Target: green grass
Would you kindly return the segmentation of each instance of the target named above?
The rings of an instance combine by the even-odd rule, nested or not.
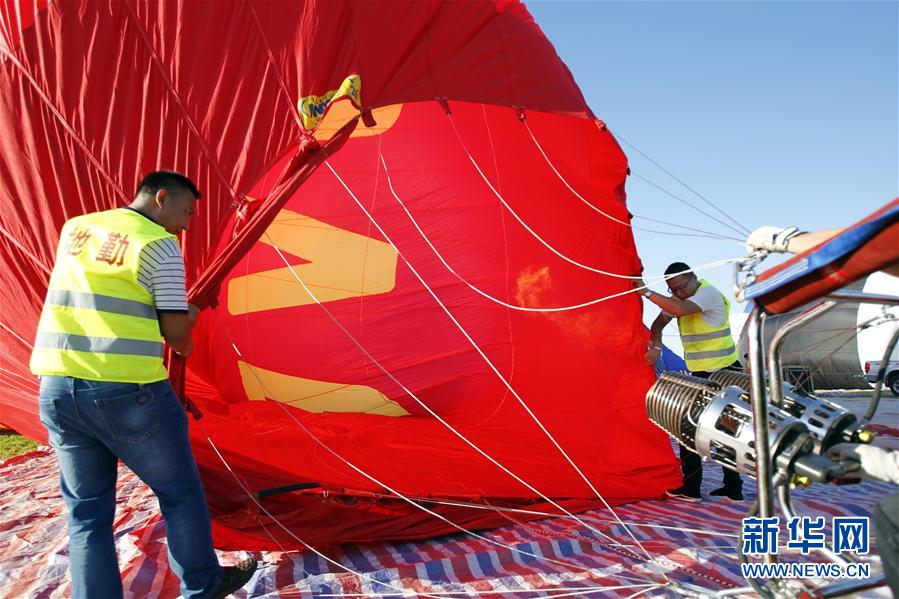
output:
[[[38,445],[35,441],[17,434],[11,431],[0,431],[0,462],[16,455],[22,454],[35,449]]]

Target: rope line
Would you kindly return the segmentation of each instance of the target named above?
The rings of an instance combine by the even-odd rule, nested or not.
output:
[[[461,502],[454,502],[422,497],[410,497],[415,501],[483,510],[516,513],[527,515],[537,515],[549,518],[570,518],[564,514],[557,514],[535,510],[527,510],[519,508],[503,507]],[[713,536],[738,538],[738,534],[712,530],[673,526],[657,524],[648,524],[632,522],[625,522],[630,526],[641,528],[653,528]],[[604,523],[618,523],[614,520],[608,520],[596,518],[596,521]]]
[[[697,234],[693,235],[680,233],[660,231],[653,229],[631,225],[633,229],[648,232],[652,232],[675,236],[686,236],[702,238],[712,238],[735,243],[745,248],[745,240],[727,235],[709,232],[699,229],[679,224],[640,215],[634,215],[633,219],[639,219],[666,225],[696,232]]]
[[[484,291],[459,274],[444,258],[429,239],[394,188],[388,167],[379,147],[379,158],[386,175],[389,190],[422,238],[445,268],[461,282],[480,295],[497,304],[516,311],[546,313],[569,311],[586,307],[637,292],[648,287],[648,285],[597,298],[578,304],[555,307],[527,307],[509,303]],[[712,262],[690,269],[691,273],[737,262],[741,258],[734,258]],[[671,278],[677,275],[654,275],[645,277],[654,283]],[[621,277],[623,278],[638,279],[643,278],[638,276]]]
[[[302,134],[306,132],[305,128],[294,104],[291,100],[290,94],[280,66],[277,62],[273,50],[256,11],[251,0],[245,0],[246,3],[252,15],[258,33],[265,46],[269,63],[278,81],[282,96],[290,108],[289,111],[293,117],[299,131]]]
[[[877,315],[867,320],[851,327],[824,329],[803,329],[808,333],[813,332],[817,333],[830,332],[835,332],[825,337],[795,349],[794,352],[798,352],[807,353],[836,340],[843,335],[848,335],[847,339],[841,343],[822,357],[818,359],[811,365],[806,373],[801,373],[797,383],[811,381],[816,374],[823,370],[825,362],[831,358],[839,351],[853,340],[860,331],[866,328],[873,322],[879,319],[882,315]]]
[[[654,182],[631,169],[631,174],[641,180],[665,194],[677,200],[683,204],[703,214],[709,218],[730,229],[738,234],[743,234],[740,230],[689,202],[676,194],[662,187]]]
[[[128,11],[146,49],[150,54],[154,64],[193,136],[197,141],[203,154],[230,195],[232,200],[236,200],[236,192],[227,178],[217,156],[213,152],[207,140],[203,136],[194,120],[193,116],[190,114],[161,59],[157,50],[151,41],[149,33],[144,26],[130,0],[125,0],[124,4]]]
[[[403,592],[403,588],[378,580],[364,573],[356,571],[349,567],[329,557],[297,536],[286,527],[253,496],[225,459],[213,441],[201,420],[194,421],[202,431],[213,450],[222,462],[237,484],[258,509],[268,517],[292,538],[327,562],[343,570],[360,578]],[[421,593],[422,596],[440,599],[438,595]]]
[[[662,585],[657,585],[657,586],[644,589],[630,595],[626,599],[634,599],[639,596],[646,593],[663,588]]]
[[[1,327],[27,347],[33,350],[33,345],[29,342],[24,339],[16,333],[7,325],[4,322],[0,321],[0,327]]]
[[[381,494],[371,493],[376,496],[398,498],[442,521],[462,532],[480,540],[523,555],[563,566],[570,569],[589,571],[577,565],[547,557],[511,546],[495,540],[470,530],[458,524],[418,503],[415,498],[410,498],[386,483],[369,474],[345,458],[317,437],[284,406],[282,402],[276,400],[276,396],[259,376],[254,367],[250,367],[251,372],[267,395],[272,398],[282,411],[310,438],[341,462],[367,479],[392,493],[392,497]],[[234,342],[227,328],[220,321],[220,325],[228,337],[235,352],[239,358],[244,359],[243,354]],[[419,400],[409,390],[408,392],[414,399]],[[314,300],[318,300],[310,293]]]
[[[551,434],[518,394],[501,375],[492,363],[458,322],[449,311],[393,242],[387,233],[374,218],[352,191],[347,184],[339,175],[329,162],[325,161],[326,165],[338,181],[353,199],[357,205],[376,227],[383,237],[387,240],[426,289],[463,334],[497,376],[518,401],[535,422],[573,468],[587,484],[598,498],[599,498],[638,547],[649,557],[652,562],[659,564],[656,558],[652,557],[639,540],[635,537],[633,533],[617,514],[584,474],[562,448]],[[386,161],[380,156],[385,170],[388,174],[388,182],[392,192],[394,191],[389,179],[389,171],[387,170]],[[662,573],[666,580],[668,580],[668,576]],[[600,533],[607,538],[610,538],[604,533]],[[397,200],[402,204],[398,197],[394,194]],[[498,193],[494,190],[498,197],[500,197]],[[587,527],[595,531],[591,526]],[[696,573],[702,576],[706,576],[700,573]],[[422,231],[416,226],[421,234]],[[577,519],[582,523],[584,521]],[[674,564],[676,568],[679,565]],[[714,582],[720,582],[718,579]],[[489,184],[489,181],[484,180]],[[633,556],[639,558],[639,556]]]
[[[665,168],[619,134],[614,135],[638,153],[663,172],[679,183],[694,194],[731,221],[743,231],[736,231],[740,234],[749,234],[751,231],[744,225],[722,210],[716,205],[692,187]]]
[[[564,532],[558,532],[522,522],[504,514],[501,514],[515,524],[537,533],[546,536],[565,536],[569,534],[574,537],[580,539],[590,542],[595,542],[590,539],[582,535],[576,530],[568,530]],[[723,586],[736,586],[722,579],[699,572],[685,565],[679,564],[667,556],[663,556],[662,559],[668,562],[673,568],[682,570],[694,576],[702,577]],[[629,550],[629,547],[623,544],[616,544],[616,546],[611,546],[607,544],[597,543],[602,547],[624,557],[632,559],[640,557]],[[715,550],[708,553],[716,554]]]
[[[850,335],[847,339],[816,362],[812,368],[811,367],[808,374],[809,380],[817,373],[821,372],[826,361],[831,358],[844,347],[849,344],[852,340],[857,338],[854,336]]]
[[[52,275],[52,270],[37,258],[33,251],[30,251],[16,239],[2,226],[0,226],[0,232],[16,247],[38,267],[49,276]]]
[[[642,546],[627,526],[622,523],[612,508],[551,434],[491,361],[428,285],[414,267],[399,250],[387,234],[335,170],[327,159],[324,163],[362,211],[371,221],[382,235],[398,253],[410,270],[468,341],[475,350],[531,418],[595,495],[619,521],[627,533],[642,550],[650,561],[657,562]],[[561,509],[572,516],[569,512],[542,494],[518,477],[513,475],[517,480],[552,503],[556,508]],[[501,465],[457,432],[455,433],[467,443],[498,466]],[[420,402],[432,415],[444,422],[440,417],[421,402]],[[599,531],[585,524],[581,519],[577,520],[598,534],[604,534]],[[289,263],[279,249],[279,253],[289,266]],[[501,468],[508,473],[512,474],[507,468]],[[291,271],[300,280],[292,267]],[[403,390],[411,394],[403,385]]]
[[[467,147],[456,125],[452,114],[447,114],[449,121],[464,152],[484,182],[504,207],[527,232],[552,253],[563,260],[579,268],[609,277],[633,280],[643,278],[639,276],[615,273],[592,267],[575,260],[562,253],[544,239],[526,223],[508,203],[489,180]]]
[[[126,197],[123,190],[102,165],[95,155],[91,152],[86,143],[62,114],[60,110],[51,100],[48,93],[44,91],[17,57],[0,46],[0,56],[6,57],[28,81],[48,110],[52,112],[57,120],[81,149],[83,153],[100,174],[119,194],[122,199]]]
[[[315,302],[322,308],[331,319],[363,353],[366,357],[426,411],[461,440],[504,472],[550,504],[600,536],[615,541],[611,537],[591,526],[525,481],[515,474],[460,433],[422,401],[364,348],[358,341],[315,296],[277,247],[272,246],[281,257],[295,278]],[[649,561],[654,560],[644,549]],[[667,579],[666,574],[661,574]]]
[[[700,235],[694,235],[656,230],[636,226],[629,222],[617,218],[600,209],[577,192],[555,166],[529,126],[527,118],[520,119],[538,150],[550,168],[570,192],[591,209],[612,221],[636,230],[674,236],[688,236],[713,238],[731,240],[743,244],[744,240],[682,225],[657,219],[634,215],[633,217],[692,231]]]
[[[424,501],[438,504],[468,507],[499,512],[512,512],[541,515],[548,517],[565,517],[564,515],[478,504],[469,504],[454,502],[447,502],[425,498],[413,497],[414,501]],[[659,525],[636,524],[630,523],[635,526],[667,529],[705,534],[714,534],[722,536],[735,537],[739,535],[726,533],[717,533],[703,530]],[[565,536],[566,532],[556,532],[530,525],[512,518],[507,518],[516,525],[544,536]],[[724,586],[734,586],[730,582],[714,578],[670,560],[670,564],[677,569],[681,569],[691,574],[706,578]],[[681,549],[691,549],[717,555],[729,555],[719,550],[733,549],[731,547],[705,546],[687,547],[681,545]],[[587,573],[596,573],[602,577],[614,577],[626,580],[639,581],[642,579],[617,574],[609,575],[602,574],[595,568],[584,568],[580,566],[573,567]],[[649,586],[661,589],[661,585],[652,583],[609,587],[592,587],[590,591],[630,588],[638,588],[644,586]],[[522,589],[515,591],[508,588],[504,591],[491,591],[491,593],[506,592],[523,592],[532,591],[557,592],[572,590],[564,587],[555,587],[550,589]],[[291,554],[295,551],[287,551],[283,546],[267,529],[262,521],[257,518],[257,521],[272,541],[285,553]],[[601,547],[629,558],[641,559],[638,555],[621,553],[612,546],[602,543],[598,543]],[[517,548],[494,541],[488,538],[484,540],[522,554]],[[574,537],[593,543],[596,541],[569,529]],[[570,566],[563,562],[524,552],[531,556],[563,565]],[[289,555],[292,562],[296,565],[309,577],[309,574],[302,565]],[[441,595],[468,594],[464,592],[454,593],[438,591]],[[394,497],[383,494],[372,493],[374,497],[390,498]],[[627,545],[614,543],[618,546],[627,549]],[[357,596],[355,595],[341,594],[332,596]],[[613,520],[599,520],[613,524]],[[572,587],[577,591],[582,587]],[[381,569],[388,569],[384,565]],[[457,527],[466,532],[463,528]]]
[[[36,377],[27,377],[17,373],[9,369],[4,368],[0,370],[0,376],[10,377],[16,380],[35,387],[39,386],[39,383]]]

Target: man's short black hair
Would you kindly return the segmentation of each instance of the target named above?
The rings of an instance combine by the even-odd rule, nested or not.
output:
[[[686,263],[680,262],[674,262],[667,267],[664,274],[667,276],[685,274],[690,274],[691,269]]]
[[[148,174],[139,184],[137,190],[136,195],[143,193],[153,195],[162,189],[172,193],[179,189],[186,189],[197,199],[201,198],[201,193],[193,182],[186,176],[178,172],[170,170],[160,170]]]

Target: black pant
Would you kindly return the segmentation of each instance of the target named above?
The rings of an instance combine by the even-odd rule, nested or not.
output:
[[[680,460],[685,490],[693,494],[699,494],[702,480],[702,460],[698,455],[680,446]],[[742,480],[738,472],[722,467],[723,473],[724,488],[733,492],[742,491]],[[702,378],[708,378],[712,371],[697,371],[690,374]],[[730,370],[743,370],[738,361],[724,368]]]

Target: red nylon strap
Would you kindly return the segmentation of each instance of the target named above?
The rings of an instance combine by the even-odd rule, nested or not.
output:
[[[288,200],[321,163],[340,148],[348,139],[358,123],[358,117],[346,123],[323,147],[312,137],[307,137],[302,140],[298,150],[269,196],[251,213],[247,222],[213,262],[207,268],[195,282],[188,292],[188,300],[202,309],[213,305],[216,299],[220,282],[262,235]]]
[[[167,348],[167,362],[169,379],[177,395],[184,406],[185,410],[191,414],[197,420],[202,419],[203,414],[196,404],[185,394],[185,383],[186,359],[175,353],[171,348]]]
[[[226,247],[216,260],[212,262],[197,280],[188,292],[188,300],[202,309],[216,305],[221,281],[262,235],[285,204],[302,184],[328,156],[334,153],[348,140],[358,121],[358,116],[344,125],[324,147],[312,137],[304,137],[296,153],[271,193],[249,217],[248,221]],[[170,351],[168,363],[170,381],[188,411],[198,420],[202,415],[198,407],[186,396],[185,389],[186,360]]]

